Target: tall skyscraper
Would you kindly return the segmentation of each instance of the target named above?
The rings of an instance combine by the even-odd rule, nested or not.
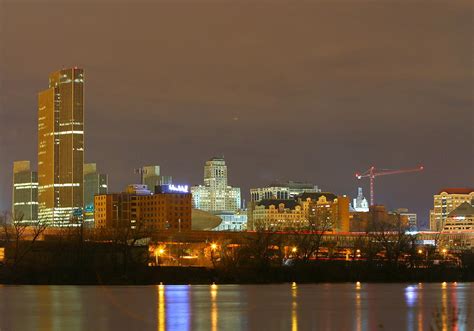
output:
[[[47,222],[54,226],[67,225],[74,211],[83,208],[83,173],[84,151],[84,115],[83,111],[84,101],[83,91],[84,85],[84,74],[82,69],[73,68],[61,70],[53,73],[49,77],[49,88],[38,94],[38,186],[39,220]]]
[[[216,157],[206,161],[204,169],[204,186],[200,185],[191,187],[191,191],[193,196],[193,204],[194,208],[212,212],[225,211],[235,212],[241,208],[241,197],[240,188],[232,187],[228,185],[227,178],[227,167],[223,158],[216,158]]]
[[[38,221],[38,182],[37,173],[31,170],[30,165],[30,161],[16,161],[13,165],[13,180],[12,203],[12,213],[14,221],[29,223],[34,223]]]
[[[99,195],[108,194],[108,178],[107,174],[102,174],[97,172],[97,168],[95,163],[88,163],[84,165],[84,221],[94,221],[94,196]]]

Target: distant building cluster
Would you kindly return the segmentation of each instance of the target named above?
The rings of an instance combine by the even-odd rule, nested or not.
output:
[[[214,157],[205,162],[203,183],[199,185],[175,184],[171,176],[162,174],[159,165],[148,165],[134,170],[140,177],[140,183],[129,185],[123,192],[109,193],[109,176],[99,170],[96,163],[85,163],[84,136],[84,71],[78,67],[60,70],[50,74],[48,88],[38,93],[38,158],[37,171],[33,170],[29,161],[16,161],[13,165],[12,211],[14,222],[33,224],[40,221],[56,227],[85,225],[100,228],[112,228],[120,226],[142,227],[155,231],[175,230],[180,231],[203,230],[223,231],[272,230],[279,231],[312,230],[334,232],[364,232],[371,226],[388,222],[406,225],[410,231],[418,230],[418,216],[405,208],[389,211],[382,205],[370,205],[359,186],[355,198],[322,190],[313,183],[293,181],[280,181],[249,189],[249,203],[244,202],[240,188],[228,184],[228,167],[223,157]],[[467,188],[446,188],[434,195],[434,203],[429,222],[431,231],[458,233],[474,230],[473,210],[474,190]],[[372,166],[370,174],[357,175],[362,177],[405,172],[395,171],[375,173]]]

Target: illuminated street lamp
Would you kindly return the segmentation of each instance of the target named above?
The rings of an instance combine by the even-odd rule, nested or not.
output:
[[[291,251],[292,253],[296,253],[297,251],[297,247],[292,247]]]
[[[446,259],[446,255],[448,250],[445,248],[444,249],[443,247],[442,252],[444,259]]]
[[[154,255],[155,253],[156,265],[159,266],[160,264],[160,256],[162,256],[163,255],[165,251],[164,248],[160,247],[156,249],[155,248]]]
[[[214,252],[217,250],[218,246],[216,243],[211,243],[210,247],[211,249],[211,261],[214,267],[215,267],[215,259]]]
[[[418,254],[423,254],[423,250],[421,249],[419,249],[418,252]]]

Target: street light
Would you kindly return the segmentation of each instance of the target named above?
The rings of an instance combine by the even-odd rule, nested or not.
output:
[[[291,249],[292,253],[296,253],[297,251],[297,247],[294,247]]]
[[[418,254],[423,254],[423,250],[419,249],[418,252]]]
[[[155,248],[154,255],[155,253],[156,265],[159,266],[160,264],[160,256],[164,254],[165,251],[164,248],[160,247],[156,249]]]
[[[211,249],[211,261],[213,265],[214,268],[215,266],[215,256],[214,254],[218,247],[219,246],[215,243],[211,243],[210,247]]]
[[[448,250],[445,248],[442,249],[443,257],[445,259],[446,259],[446,255]]]

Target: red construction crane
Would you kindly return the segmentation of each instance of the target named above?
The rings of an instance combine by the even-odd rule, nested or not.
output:
[[[375,177],[387,175],[399,174],[403,173],[418,172],[424,169],[423,165],[416,168],[392,170],[388,169],[382,169],[378,170],[373,166],[367,170],[363,174],[357,173],[355,175],[357,179],[361,179],[366,177],[370,177],[370,204],[371,206],[375,204],[375,200],[374,187]]]

